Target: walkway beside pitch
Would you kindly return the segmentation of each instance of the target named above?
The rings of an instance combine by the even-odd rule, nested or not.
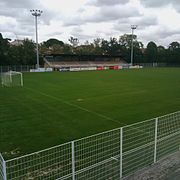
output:
[[[178,152],[177,152],[168,156],[168,157],[159,161],[155,164],[151,166],[145,168],[125,178],[122,179],[125,180],[162,180],[179,180],[180,178],[180,151]]]

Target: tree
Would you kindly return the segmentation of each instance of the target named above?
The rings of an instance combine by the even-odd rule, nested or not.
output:
[[[151,62],[157,62],[157,56],[158,54],[157,45],[153,42],[152,41],[148,43],[147,46],[145,53],[145,55],[146,61],[150,63]]]
[[[157,56],[158,62],[165,63],[167,60],[167,52],[164,46],[158,46],[157,49],[158,55]]]
[[[106,40],[102,39],[101,44],[102,55],[107,55],[109,50],[109,42]]]
[[[78,38],[75,38],[71,36],[69,40],[70,44],[74,47],[77,47],[79,43],[79,42]]]
[[[62,41],[58,41],[60,40],[52,38],[44,42],[44,45],[48,48],[53,46],[54,45],[64,46],[64,42]]]
[[[17,45],[19,46],[13,45],[12,45],[9,50],[9,56],[10,62],[9,60],[9,65],[21,65],[23,60],[23,50],[22,45]]]
[[[32,40],[26,39],[23,40],[23,44],[22,48],[23,52],[22,54],[23,54],[22,64],[26,64],[31,65],[36,64],[36,48],[35,44]]]
[[[9,42],[10,39],[4,38],[3,37],[1,33],[0,34],[0,58],[1,62],[0,60],[0,65],[8,65],[9,64],[9,60],[8,56],[9,50],[10,45]]]
[[[168,62],[171,63],[179,63],[180,61],[180,44],[177,42],[173,42],[169,45],[168,50]]]
[[[180,48],[180,44],[177,42],[172,42],[171,44],[170,42],[169,49],[170,50],[172,51]]]
[[[23,65],[32,65],[36,64],[36,53],[35,48],[36,48],[35,44],[32,40],[26,39],[24,39],[22,45],[14,45],[10,47],[9,52],[10,63],[8,64],[14,65],[18,65],[16,64]]]
[[[95,55],[102,55],[101,43],[102,39],[98,38],[94,39],[93,43],[94,47],[94,51]]]
[[[125,34],[119,37],[120,51],[123,58],[125,60],[128,62],[130,62],[131,47],[132,41],[132,34]],[[143,43],[137,40],[137,36],[135,35],[133,35],[133,41],[134,57],[134,63],[138,62],[142,62],[143,60],[143,55],[142,51],[143,47]]]
[[[64,46],[64,42],[62,41],[58,41],[60,40],[52,38],[50,39],[49,39],[46,41],[42,43],[41,42],[40,48],[40,52],[42,55],[46,54],[50,54],[55,53],[53,54],[63,53]]]
[[[81,45],[76,47],[75,49],[75,53],[81,55],[94,55],[95,53],[94,49],[95,51],[95,49],[93,44],[88,44],[84,45]]]
[[[119,44],[117,39],[116,38],[112,38],[111,36],[109,43],[108,50],[108,54],[111,55],[121,55],[120,48],[120,44]]]
[[[131,48],[132,36],[131,34],[125,34],[119,37],[119,41],[120,45],[126,48],[126,49],[130,49]],[[133,41],[136,41],[137,36],[135,35],[133,35]]]

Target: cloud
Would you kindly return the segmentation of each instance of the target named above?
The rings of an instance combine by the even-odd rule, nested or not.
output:
[[[155,33],[156,33],[156,36],[161,39],[167,38],[171,36],[178,35],[179,34],[179,30],[177,29],[170,29],[166,27],[161,26],[161,27],[158,28]]]
[[[146,7],[157,8],[169,5],[172,5],[174,8],[175,9],[179,12],[180,12],[180,5],[179,0],[140,0],[140,1],[142,4],[143,5]]]
[[[143,15],[145,16],[134,18],[129,18],[129,24],[134,24],[138,26],[137,28],[140,29],[145,29],[147,27],[154,26],[158,25],[158,20],[156,16],[147,16]]]
[[[2,7],[17,8],[25,8],[30,7],[28,8],[33,7],[33,5],[35,2],[35,0],[25,0],[27,1],[22,0],[18,0],[14,1],[10,0],[1,0],[0,5]]]
[[[157,17],[143,17],[140,19],[135,20],[135,25],[136,23],[139,27],[143,28],[141,27],[153,26],[158,24],[158,22]]]
[[[140,0],[140,1],[144,6],[149,7],[158,7],[163,6],[169,4],[170,0]]]
[[[58,36],[63,34],[63,32],[55,31],[56,32],[48,33],[46,35],[51,37]]]
[[[79,16],[75,15],[76,16],[72,16],[70,17],[64,18],[63,22],[63,26],[79,26],[86,23],[85,20],[84,18],[83,20],[83,16]]]
[[[9,36],[13,39],[18,38],[24,39],[25,37],[32,38],[33,38],[35,30],[34,23],[35,22],[34,17],[30,14],[30,9],[34,9],[35,6],[37,9],[41,9],[46,12],[44,13],[43,13],[41,17],[38,18],[38,26],[45,25],[49,25],[54,16],[54,12],[53,12],[46,8],[39,1],[33,0],[18,0],[14,1],[10,0],[1,0],[0,3],[1,8],[0,9],[0,15],[1,19],[0,24],[0,31],[4,34]],[[1,20],[4,19],[4,21]]]
[[[96,22],[117,20],[119,19],[126,18],[134,16],[140,16],[140,14],[138,10],[139,9],[133,8],[130,6],[113,6],[112,8],[108,7],[100,8],[99,12],[90,18],[88,19],[92,22]]]
[[[80,40],[80,44],[83,40],[84,41],[91,39],[94,39],[94,36],[93,35],[89,35],[89,34],[74,32],[74,31],[70,34],[74,37],[76,37]]]
[[[116,5],[125,4],[129,2],[129,0],[92,0],[86,4],[96,6],[98,7],[107,6],[112,6]]]
[[[78,39],[83,41],[91,39],[95,38],[94,37],[94,35],[90,35],[86,30],[81,27],[77,26],[79,27],[75,27],[71,30],[70,34],[74,37],[77,37]]]
[[[17,23],[19,22],[20,23],[32,24],[33,20],[33,19],[31,16],[30,9],[34,9],[34,7],[44,10],[45,12],[41,18],[41,22],[42,20],[44,24],[49,24],[51,19],[54,17],[54,13],[51,11],[47,9],[39,2],[35,0],[18,0],[14,1],[10,0],[1,0],[0,5],[1,6],[0,11],[0,15],[7,17],[11,17],[16,19]]]
[[[79,10],[76,16],[68,17],[64,22],[64,26],[77,26],[89,23],[94,23],[109,22],[118,21],[116,20],[132,17],[136,17],[141,16],[141,15],[138,9],[131,5],[127,4],[128,5],[109,6],[111,7],[105,6],[106,7],[95,8],[91,14],[89,13],[84,14],[84,12],[80,13]]]
[[[13,30],[16,25],[16,21],[12,18],[8,17],[0,16],[1,19],[0,32],[12,31],[12,28]]]
[[[145,15],[141,15],[143,16],[135,17],[123,18],[118,20],[118,22],[114,22],[113,25],[113,29],[116,31],[118,31],[122,33],[131,33],[131,25],[137,25],[137,31],[145,29],[147,27],[155,26],[158,25],[158,20],[156,16]]]
[[[159,45],[166,45],[167,47],[167,44],[173,42],[173,41],[177,41],[178,37],[180,37],[180,34],[178,30],[174,28],[170,28],[166,26],[162,26],[158,25],[160,26],[153,26],[144,28],[146,29],[138,30],[136,31],[139,39],[145,44],[151,41],[153,41]]]
[[[79,38],[79,40],[90,40],[94,38],[101,37],[105,38],[114,37],[127,33],[131,33],[131,24],[137,24],[138,28],[135,32],[138,36],[144,42],[152,40],[156,42],[163,42],[165,43],[171,41],[171,38],[179,37],[179,33],[176,29],[180,28],[179,22],[180,14],[180,5],[179,0],[85,0],[78,0],[74,1],[70,0],[50,0],[0,0],[1,9],[0,10],[0,32],[2,32],[11,38],[16,38],[16,35],[23,38],[28,37],[34,39],[35,37],[35,33],[34,18],[29,11],[31,9],[38,9],[43,10],[42,16],[38,18],[38,24],[39,40],[49,39],[47,38],[55,37],[66,41],[71,35]]]

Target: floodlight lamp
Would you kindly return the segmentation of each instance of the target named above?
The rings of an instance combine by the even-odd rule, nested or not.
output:
[[[30,12],[31,12],[33,16],[39,16],[44,12],[40,10],[35,9],[37,10],[32,9],[34,10],[30,10]]]
[[[131,25],[131,29],[133,29],[133,30],[137,28],[137,25]]]

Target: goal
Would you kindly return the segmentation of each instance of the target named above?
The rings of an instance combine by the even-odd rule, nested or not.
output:
[[[11,71],[3,73],[1,75],[1,82],[3,87],[8,87],[19,86],[23,86],[23,76],[21,72]]]

